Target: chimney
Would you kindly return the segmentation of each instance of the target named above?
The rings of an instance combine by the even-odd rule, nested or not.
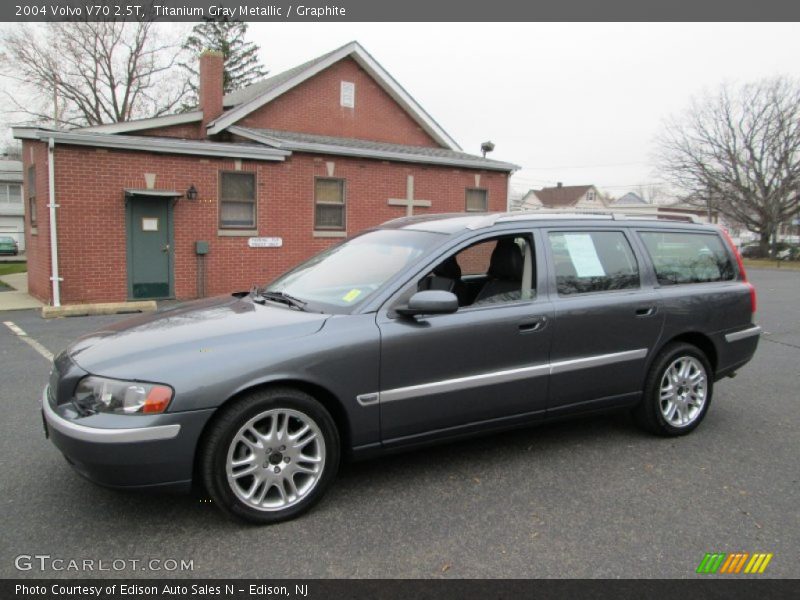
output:
[[[557,188],[561,188],[563,187],[563,183],[561,182],[557,182]]]
[[[206,132],[206,126],[220,116],[223,112],[223,87],[224,57],[222,52],[206,50],[199,56],[199,108],[203,111],[202,126],[202,131]]]

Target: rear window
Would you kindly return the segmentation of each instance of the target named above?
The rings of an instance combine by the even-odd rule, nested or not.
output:
[[[626,237],[621,232],[605,231],[577,231],[573,232],[549,232],[549,240],[554,259],[557,289],[560,295],[565,295],[634,288],[639,287],[639,274],[637,262]]]
[[[720,237],[713,233],[691,233],[640,231],[640,235],[653,262],[659,284],[667,285],[734,280],[735,272],[730,256],[726,250]]]

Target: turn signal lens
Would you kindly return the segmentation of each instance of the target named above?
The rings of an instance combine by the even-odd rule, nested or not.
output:
[[[164,386],[157,385],[152,387],[146,399],[142,408],[142,413],[162,413],[167,407],[172,397],[172,392],[171,388]]]

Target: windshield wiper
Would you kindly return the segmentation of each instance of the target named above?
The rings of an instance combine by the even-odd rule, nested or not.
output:
[[[251,293],[255,302],[263,304],[265,300],[283,303],[300,310],[305,310],[306,302],[282,291],[271,291],[258,289],[254,289]]]

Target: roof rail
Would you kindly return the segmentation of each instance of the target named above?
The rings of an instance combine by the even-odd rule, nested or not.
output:
[[[533,210],[529,211],[516,211],[491,215],[486,218],[487,223],[483,225],[483,221],[476,225],[475,229],[492,225],[497,222],[507,222],[530,219],[557,219],[570,220],[574,219],[579,220],[610,220],[614,216],[609,212],[600,211],[568,212]],[[493,217],[490,222],[489,217]]]
[[[495,219],[490,224],[520,219],[520,220],[532,218],[547,219],[602,219],[625,220],[665,220],[698,223],[703,223],[697,215],[675,211],[660,211],[653,213],[645,213],[634,211],[596,210],[586,211],[564,212],[545,210],[531,210],[529,211],[516,211],[508,213],[494,215]]]
[[[653,214],[645,214],[633,212],[613,212],[612,215],[615,220],[661,220],[687,222],[700,224],[702,222],[697,215],[677,212],[666,211]]]

